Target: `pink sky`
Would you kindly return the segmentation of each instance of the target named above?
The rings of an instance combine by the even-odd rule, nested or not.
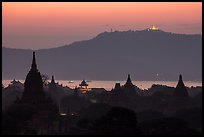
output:
[[[162,2],[143,2],[100,2],[48,2],[2,2],[2,11],[3,45],[1,46],[8,47],[17,48],[38,49],[56,47],[62,46],[77,41],[89,39],[93,38],[98,34],[105,31],[110,31],[110,28],[121,31],[130,30],[140,30],[148,28],[152,25],[156,25],[163,30],[177,33],[198,34],[202,33],[202,2]]]

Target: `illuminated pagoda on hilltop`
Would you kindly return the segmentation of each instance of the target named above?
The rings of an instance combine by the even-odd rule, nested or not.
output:
[[[148,31],[159,31],[159,28],[156,26],[155,25],[151,26],[151,27],[146,30]]]
[[[188,97],[188,92],[184,84],[182,79],[182,75],[180,73],[179,78],[179,80],[177,85],[175,89],[175,93],[174,91],[175,96],[180,97]]]
[[[148,29],[152,30],[159,30],[158,27],[157,27],[153,25],[153,26]]]

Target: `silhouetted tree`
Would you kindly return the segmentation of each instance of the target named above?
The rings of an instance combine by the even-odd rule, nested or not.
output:
[[[202,108],[190,108],[188,109],[183,109],[177,112],[176,112],[174,116],[187,122],[188,122],[190,127],[195,128],[202,128]]]
[[[106,115],[101,118],[97,120],[96,121],[93,126],[94,132],[94,134],[99,134],[116,135],[135,135],[140,133],[139,130],[139,128],[137,126],[137,118],[135,112],[131,110],[125,108],[119,107],[113,107]]]
[[[145,110],[137,113],[138,123],[140,123],[144,121],[148,121],[153,120],[160,119],[165,117],[162,113],[154,110],[148,109],[150,110]]]
[[[161,118],[163,119],[149,121],[144,123],[140,124],[140,128],[142,129],[142,134],[145,135],[199,135],[199,133],[195,130],[191,128],[189,128],[188,123],[180,119],[176,118]]]
[[[42,79],[44,87],[45,86],[48,84],[48,80],[50,79],[48,75],[44,74],[41,74]]]

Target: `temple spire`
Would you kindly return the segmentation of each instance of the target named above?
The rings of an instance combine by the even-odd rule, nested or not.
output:
[[[179,81],[182,81],[182,75],[180,73],[179,77]]]
[[[134,92],[135,90],[135,84],[134,86],[131,80],[130,75],[129,73],[128,76],[126,83],[124,85],[124,90],[127,91]]]
[[[177,85],[175,89],[175,95],[177,96],[184,97],[188,97],[188,92],[184,84],[182,79],[182,75],[180,73],[179,78],[179,80]]]
[[[128,74],[128,79],[130,79],[130,74]]]
[[[132,84],[130,77],[130,74],[128,74],[128,77],[126,83],[128,84]]]
[[[55,83],[53,74],[52,76],[51,83]]]
[[[35,52],[33,52],[33,58],[32,62],[31,71],[38,71],[37,68],[37,66],[35,56]]]

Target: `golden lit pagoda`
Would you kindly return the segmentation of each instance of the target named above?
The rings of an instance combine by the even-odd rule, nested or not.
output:
[[[148,29],[152,30],[159,30],[158,27],[157,27],[153,25],[153,26]]]

